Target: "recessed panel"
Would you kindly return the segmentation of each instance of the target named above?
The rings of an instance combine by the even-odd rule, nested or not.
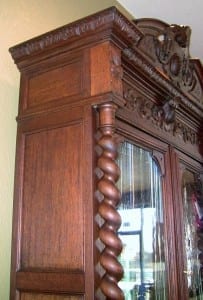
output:
[[[27,135],[25,143],[24,189],[23,194],[22,219],[22,229],[21,268],[54,269],[72,269],[83,270],[83,226],[82,181],[82,124],[76,124],[67,127],[49,130]]]
[[[85,298],[82,296],[74,296],[58,295],[41,294],[27,293],[22,293],[20,299],[21,300],[81,300]]]
[[[48,71],[34,76],[29,79],[29,93],[27,107],[32,107],[41,104],[71,96],[76,95],[82,92],[81,89],[82,86],[81,75],[82,60],[78,60],[76,61],[64,66],[59,67],[53,70]]]

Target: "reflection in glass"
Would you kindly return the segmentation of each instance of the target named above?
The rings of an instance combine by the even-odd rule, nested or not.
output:
[[[197,185],[195,183],[195,177],[193,173],[187,170],[184,170],[182,178],[183,205],[184,223],[184,228],[186,260],[186,269],[184,272],[187,277],[189,299],[198,300],[203,300],[202,282],[201,277],[200,266],[201,268],[199,257],[201,252],[198,248],[198,243],[201,247],[201,241],[197,233],[201,234],[203,231],[203,210],[201,200],[199,197],[199,193],[197,189]]]
[[[118,184],[122,196],[121,203],[118,209],[122,219],[122,224],[119,230],[119,235],[123,243],[123,250],[120,257],[120,261],[124,269],[124,278],[119,284],[125,294],[125,300],[132,300],[140,299],[147,300],[163,300],[167,299],[166,292],[166,279],[165,266],[164,247],[163,224],[163,213],[161,189],[161,175],[158,167],[156,163],[152,158],[151,153],[127,142],[120,146],[118,164],[121,171],[121,175]]]

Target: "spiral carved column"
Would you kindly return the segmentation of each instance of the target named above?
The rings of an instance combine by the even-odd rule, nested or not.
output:
[[[117,234],[117,232],[121,224],[121,219],[116,208],[118,206],[120,199],[120,193],[116,185],[120,172],[119,168],[115,161],[117,157],[118,138],[115,134],[115,129],[114,127],[116,106],[111,103],[109,104],[102,104],[99,108],[99,126],[100,136],[97,143],[100,149],[100,154],[97,163],[97,169],[99,169],[100,173],[99,179],[97,185],[97,192],[99,204],[98,213],[102,220],[102,222],[99,226],[99,238],[103,245],[103,248],[99,256],[99,263],[104,271],[100,281],[99,289],[102,293],[102,297],[98,298],[122,300],[124,297],[122,290],[118,286],[118,281],[120,281],[123,275],[123,269],[117,258],[121,252],[122,248],[122,243]]]

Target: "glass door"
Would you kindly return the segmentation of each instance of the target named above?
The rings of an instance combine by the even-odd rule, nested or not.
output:
[[[163,213],[162,192],[161,173],[158,165],[149,151],[136,146],[126,141],[120,146],[118,164],[121,171],[121,175],[118,184],[122,197],[120,205],[118,209],[122,219],[122,224],[118,232],[123,244],[123,250],[120,257],[120,261],[124,269],[124,276],[122,280],[119,284],[125,295],[125,300],[153,300],[167,300],[166,277],[166,271],[164,249],[164,222]]]
[[[203,300],[202,278],[203,248],[203,207],[202,188],[200,180],[197,180],[197,176],[189,170],[185,169],[183,172],[182,181],[183,212],[184,235],[185,249],[185,268],[184,272],[187,279],[188,291],[188,295],[189,299],[198,300]]]

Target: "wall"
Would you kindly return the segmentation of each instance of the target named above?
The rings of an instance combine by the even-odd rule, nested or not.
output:
[[[115,0],[36,0],[0,0],[0,36],[1,40],[0,45],[0,118],[1,121],[0,132],[1,149],[0,154],[0,300],[9,300],[10,258],[12,214],[13,186],[15,152],[16,126],[15,119],[17,112],[20,75],[8,52],[8,48],[16,44],[48,31],[82,17],[107,7],[114,5],[123,10]]]

